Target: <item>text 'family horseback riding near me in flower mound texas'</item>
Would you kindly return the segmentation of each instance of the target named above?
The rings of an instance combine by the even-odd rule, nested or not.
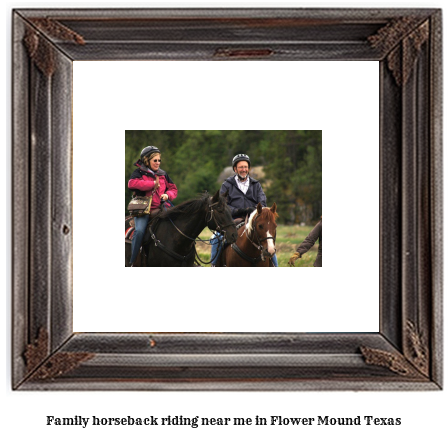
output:
[[[326,415],[319,415],[316,417],[288,417],[276,415],[265,417],[257,415],[253,418],[233,417],[210,417],[196,416],[190,417],[182,415],[168,415],[165,417],[156,417],[152,415],[148,417],[136,417],[132,416],[118,417],[99,417],[95,416],[89,417],[78,416],[62,418],[48,415],[46,421],[46,426],[80,426],[84,428],[92,426],[180,426],[188,426],[192,428],[196,428],[204,426],[307,426],[357,426],[364,425],[371,426],[375,425],[388,426],[398,426],[402,424],[402,418],[380,418],[372,416],[340,417],[333,417]]]

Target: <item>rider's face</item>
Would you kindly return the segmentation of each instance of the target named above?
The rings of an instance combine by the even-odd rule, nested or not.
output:
[[[161,155],[159,154],[157,154],[151,158],[150,162],[150,166],[153,171],[157,171],[159,169],[161,161]]]
[[[245,161],[241,161],[237,163],[236,168],[236,172],[242,180],[246,179],[249,174],[249,166],[247,162]]]

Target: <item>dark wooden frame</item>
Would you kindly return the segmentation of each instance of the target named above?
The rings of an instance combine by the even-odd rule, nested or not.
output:
[[[13,10],[13,273],[13,358],[12,388],[26,390],[79,389],[198,390],[426,390],[442,388],[442,61],[441,10],[429,9],[230,9],[50,10]],[[211,60],[222,62],[260,60],[379,60],[380,93],[380,329],[378,333],[218,333],[72,333],[72,60],[172,59]]]

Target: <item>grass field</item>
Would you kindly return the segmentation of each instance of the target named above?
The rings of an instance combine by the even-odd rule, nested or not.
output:
[[[286,267],[289,259],[295,251],[298,245],[303,241],[313,228],[312,226],[297,226],[299,225],[289,226],[279,225],[277,228],[277,234],[276,245],[279,267]],[[317,255],[318,243],[311,250],[304,254],[302,258],[296,261],[295,266],[298,267],[312,267]],[[210,262],[210,257],[211,247],[205,243],[198,242],[196,246],[200,258],[205,262]],[[211,238],[212,234],[207,228],[201,234],[199,237],[204,240]],[[202,266],[210,266],[210,264],[205,264]]]

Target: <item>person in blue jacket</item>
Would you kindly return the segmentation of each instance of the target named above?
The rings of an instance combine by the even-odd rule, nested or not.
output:
[[[259,202],[263,207],[267,207],[266,196],[259,181],[249,176],[251,163],[248,155],[244,154],[237,154],[232,161],[232,165],[235,175],[227,178],[223,183],[220,190],[221,194],[228,193],[228,205],[230,208],[233,219],[240,218],[244,218],[255,210]],[[220,242],[223,238],[219,233],[215,233],[211,241],[212,247],[211,252],[212,268],[218,258],[221,247]],[[272,259],[274,266],[278,266],[277,258],[275,254]]]

